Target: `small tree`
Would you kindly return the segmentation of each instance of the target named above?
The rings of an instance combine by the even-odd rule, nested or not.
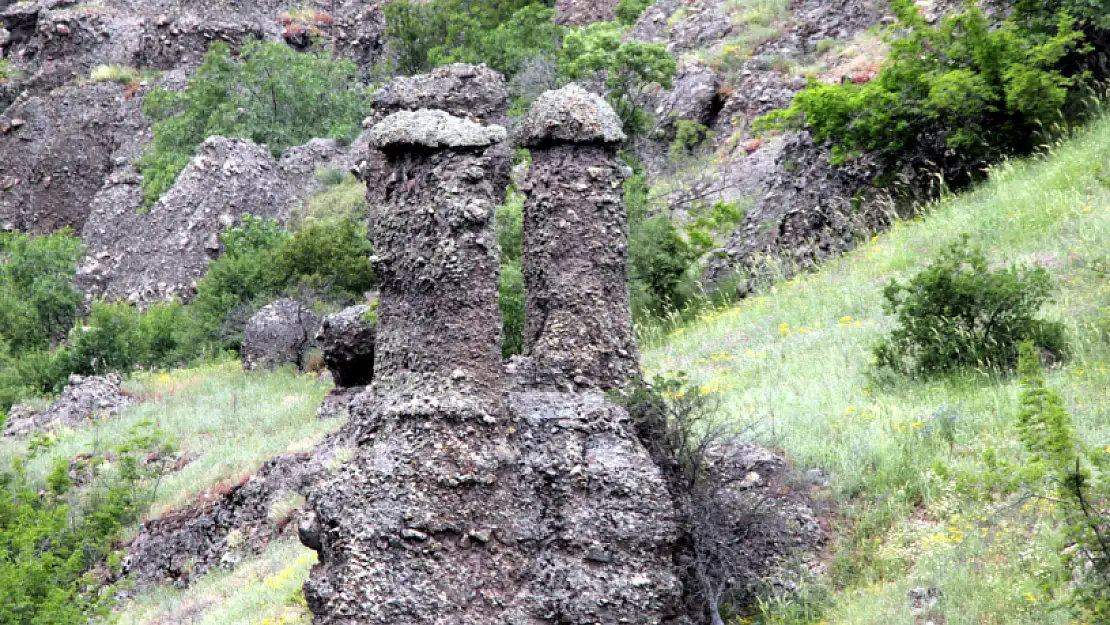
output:
[[[1063,355],[1065,348],[1063,327],[1059,323],[1039,319],[1036,314],[1050,298],[1053,288],[1052,278],[1044,268],[1037,266],[1016,266],[991,270],[982,251],[972,246],[966,235],[943,251],[931,265],[904,284],[896,280],[889,282],[884,291],[887,312],[896,316],[898,327],[874,349],[879,364],[900,372],[930,374],[962,367],[979,367],[987,369],[1008,369],[1017,364],[1019,343],[1027,340],[1057,355]]]
[[[1105,511],[1109,504],[1104,477],[1083,460],[1084,450],[1075,433],[1071,417],[1060,395],[1046,385],[1041,369],[1039,349],[1031,342],[1021,344],[1020,368],[1023,389],[1017,423],[1020,440],[1032,459],[1022,470],[1022,477],[1034,490],[1033,497],[1049,497],[1064,505],[1066,535],[1073,543],[1073,547],[1065,552],[1064,561],[1077,575],[1079,583],[1074,592],[1074,606],[1080,618],[1094,622],[1105,622],[1110,615],[1110,518]]]
[[[625,29],[616,23],[600,22],[566,32],[559,60],[560,72],[570,80],[601,80],[606,87],[608,100],[622,120],[625,132],[631,136],[644,133],[651,127],[651,115],[644,110],[650,94],[661,88],[670,88],[676,71],[676,60],[668,53],[664,44],[652,44],[623,39]]]
[[[240,137],[267,145],[276,157],[290,146],[300,145],[314,138],[350,139],[357,135],[368,104],[365,92],[359,84],[357,67],[348,60],[334,60],[322,52],[299,53],[281,43],[252,41],[243,44],[238,62],[232,58],[227,44],[213,43],[186,91],[152,90],[145,99],[144,112],[153,122],[154,140],[137,163],[143,176],[144,197],[151,204],[172,187],[179,173],[186,167],[201,143],[210,136]]]

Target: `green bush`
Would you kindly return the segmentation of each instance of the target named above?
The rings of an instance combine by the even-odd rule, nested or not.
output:
[[[894,279],[884,290],[886,312],[896,317],[898,324],[889,337],[874,347],[878,365],[901,373],[930,374],[966,367],[1006,370],[1017,364],[1019,343],[1030,340],[1040,348],[1062,357],[1066,351],[1062,324],[1037,318],[1038,311],[1050,299],[1054,285],[1048,272],[1040,266],[1014,266],[991,270],[982,251],[972,246],[966,235],[943,251],[935,261],[904,284]]]
[[[536,0],[434,0],[425,3],[408,0],[399,0],[384,7],[386,22],[385,36],[398,71],[403,74],[421,73],[440,65],[456,62],[483,63],[511,77],[526,59],[553,53],[557,48],[562,29],[552,22],[554,11]]]
[[[564,36],[562,49],[559,56],[559,72],[568,80],[588,80],[600,77],[605,83],[608,101],[620,117],[626,133],[631,136],[645,133],[650,129],[652,117],[645,109],[648,97],[657,87],[670,88],[676,69],[676,59],[668,53],[664,44],[652,44],[623,39],[626,29],[615,23],[600,22],[581,28],[569,30]]]
[[[522,249],[522,230],[524,197],[514,189],[508,195],[506,202],[498,208],[496,219],[497,232],[502,261],[500,278],[499,299],[503,322],[503,335],[502,350],[504,358],[523,353],[523,346],[525,299],[523,276],[521,271]]]
[[[145,98],[144,111],[153,122],[154,141],[138,161],[146,201],[151,204],[168,191],[204,140],[215,135],[244,138],[266,145],[276,157],[286,149],[319,137],[348,140],[357,135],[368,107],[366,93],[359,84],[357,68],[351,61],[333,59],[323,52],[299,53],[280,43],[249,41],[242,46],[239,60],[233,60],[227,44],[214,43],[185,91],[152,90]]]
[[[153,454],[165,454],[173,450],[159,431],[150,431],[150,423],[132,431],[132,438],[109,450],[116,458],[111,467],[105,462],[92,462],[90,468],[95,474],[97,486],[77,493],[69,476],[69,462],[61,458],[42,485],[31,483],[24,469],[25,457],[15,457],[12,463],[12,472],[0,474],[0,623],[16,625],[77,625],[106,618],[116,599],[90,572],[96,565],[104,565],[118,574],[118,559],[110,556],[124,526],[138,519],[146,503],[144,484],[157,478],[163,467],[157,462],[140,462]]]
[[[73,324],[84,298],[74,285],[77,261],[83,254],[84,248],[78,239],[66,231],[52,236],[36,236],[25,234],[0,234],[0,337],[6,340],[13,355],[26,350],[47,348],[53,340],[62,337]]]
[[[249,215],[243,215],[241,225],[230,229],[220,236],[226,252],[209,265],[208,272],[198,285],[197,295],[187,308],[185,342],[200,350],[238,349],[246,323],[252,314],[279,297],[290,296],[336,304],[347,304],[361,299],[364,294],[373,288],[376,280],[369,263],[372,252],[364,224],[347,217],[324,220],[310,220],[294,233],[287,232],[275,221]]]
[[[997,25],[973,3],[964,12],[947,15],[934,25],[928,23],[911,0],[893,0],[899,36],[892,40],[889,58],[875,79],[861,85],[851,80],[831,85],[815,81],[796,95],[791,107],[756,120],[756,128],[807,128],[818,142],[831,142],[834,162],[841,163],[860,152],[873,152],[891,164],[908,162],[939,169],[957,183],[973,178],[984,164],[1008,155],[1031,152],[1054,129],[1060,129],[1069,119],[1069,98],[1089,84],[1090,75],[1076,61],[1091,51],[1083,30],[1093,24],[1076,19],[1093,6],[1080,0],[1049,3],[1019,2],[1008,17]],[[1099,23],[1108,21],[1099,14]]]
[[[190,343],[199,348],[213,344],[221,348],[238,348],[246,322],[252,314],[269,302],[267,298],[278,290],[273,269],[280,250],[291,236],[276,222],[244,214],[241,225],[229,229],[219,237],[225,248],[224,254],[210,264],[204,277],[198,284],[197,293],[189,307],[188,335]]]
[[[1064,513],[1064,534],[1070,546],[1062,555],[1066,570],[1074,572],[1075,578],[1066,580],[1069,585],[1075,584],[1070,603],[1080,621],[1094,623],[1106,622],[1110,614],[1110,519],[1104,511],[1110,491],[1106,482],[1104,450],[1086,450],[1076,435],[1072,419],[1061,396],[1046,385],[1041,369],[1040,349],[1034,344],[1027,341],[1020,346],[1020,369],[1023,389],[1017,420],[1019,437],[1030,458],[1020,471],[1021,477],[1036,497],[1047,497],[1062,506]]]
[[[80,323],[70,332],[69,345],[70,371],[84,375],[100,375],[110,372],[129,372],[144,358],[146,350],[142,340],[139,312],[128,303],[98,301],[93,303],[89,317],[85,324]]]
[[[652,0],[619,0],[615,10],[615,16],[618,22],[624,25],[630,26],[634,24],[647,8],[653,4]]]

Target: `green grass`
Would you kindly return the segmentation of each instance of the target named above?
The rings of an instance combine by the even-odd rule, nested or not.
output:
[[[95,83],[112,82],[127,86],[145,81],[152,81],[157,79],[162,73],[156,70],[145,70],[123,65],[101,65],[92,69],[89,80]]]
[[[1103,120],[1042,159],[996,167],[989,182],[973,192],[927,207],[922,218],[903,223],[813,274],[803,275],[663,336],[643,327],[640,334],[655,339],[643,352],[647,372],[684,372],[722,399],[724,417],[738,423],[753,424],[757,440],[786,451],[802,469],[819,468],[831,476],[833,494],[843,516],[840,544],[830,566],[830,579],[839,587],[827,623],[890,625],[913,624],[904,593],[914,586],[939,586],[946,594],[941,606],[949,625],[1069,624],[1069,614],[1052,603],[1067,592],[1063,584],[1048,583],[1062,573],[1056,558],[1061,545],[1049,510],[1022,508],[1007,510],[991,497],[991,479],[1024,460],[1014,427],[1019,385],[1015,379],[974,372],[930,381],[881,381],[871,375],[871,346],[892,327],[883,311],[881,289],[891,278],[908,278],[964,232],[985,248],[994,262],[1041,262],[1061,283],[1057,301],[1044,312],[1068,325],[1074,356],[1049,374],[1049,382],[1065,395],[1084,443],[1102,450],[1110,443],[1109,351],[1101,323],[1110,300],[1107,276],[1087,268],[1107,255],[1110,221],[1110,122]],[[954,440],[950,443],[938,437],[939,415],[955,415]]]
[[[236,480],[255,471],[263,462],[281,453],[310,450],[321,437],[339,426],[333,421],[318,422],[314,414],[328,387],[311,376],[284,371],[265,373],[245,373],[237,361],[173,372],[137,375],[124,386],[142,401],[127,407],[117,415],[88,428],[58,431],[51,448],[28,464],[30,476],[40,480],[49,471],[55,458],[72,458],[78,454],[115,445],[127,439],[131,428],[150,420],[193,459],[182,470],[162,476],[150,513],[155,516],[188,503],[200,492],[224,480]],[[0,458],[10,457],[25,450],[26,442],[0,438]]]
[[[293,541],[273,544],[259,556],[243,562],[235,570],[212,573],[188,589],[159,588],[141,595],[121,608],[116,623],[120,625],[177,625],[181,623],[200,625],[279,625],[308,624],[309,620],[300,589],[307,578],[311,567],[316,561],[316,554]]]

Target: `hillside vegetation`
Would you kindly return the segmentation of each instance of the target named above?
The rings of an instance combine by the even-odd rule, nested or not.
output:
[[[1037,263],[1058,279],[1059,291],[1044,316],[1064,322],[1070,341],[1070,359],[1047,373],[1048,385],[1062,393],[1083,443],[1110,458],[1108,313],[1110,289],[1100,268],[1110,225],[1110,121],[1102,121],[1042,159],[996,167],[989,182],[976,191],[926,208],[918,219],[901,224],[813,274],[801,276],[666,334],[644,327],[644,368],[649,374],[687,372],[704,390],[720,398],[724,417],[751,430],[755,439],[788,452],[800,470],[817,469],[827,477],[836,536],[826,558],[827,576],[802,578],[797,593],[769,592],[740,623],[917,625],[906,596],[910,589],[936,587],[943,594],[935,609],[948,625],[1077,624],[1067,606],[1071,578],[1058,557],[1065,546],[1058,509],[1050,502],[1005,494],[1004,486],[1029,458],[1020,443],[1017,422],[1021,384],[1016,377],[971,372],[921,379],[887,379],[873,375],[871,348],[893,325],[883,310],[883,288],[890,279],[912,276],[964,233],[987,249],[992,264]],[[319,386],[284,373],[243,375],[229,365],[152,378],[139,384],[159,402],[130,409],[124,419],[174,406],[160,422],[181,441],[227,441],[228,448],[250,448],[252,457],[239,464],[217,449],[204,454],[171,491],[234,477],[264,456],[249,432],[265,432],[265,450],[276,452],[306,444],[322,430],[306,414]],[[143,595],[122,609],[121,623],[271,624],[308,622],[296,594],[314,555],[298,545],[279,544],[230,573],[215,575],[186,591],[166,589]],[[62,434],[60,449],[89,434]],[[239,418],[227,412],[239,401]],[[168,495],[163,504],[181,503]]]
[[[645,330],[654,345],[643,350],[648,372],[686,372],[707,392],[719,395],[727,419],[750,426],[758,441],[786,450],[801,469],[817,468],[830,477],[830,496],[840,508],[839,538],[826,580],[807,590],[812,604],[793,596],[768,609],[774,623],[913,624],[905,593],[916,587],[938,587],[944,595],[939,605],[949,625],[1072,623],[1067,607],[1071,575],[1060,563],[1059,553],[1068,546],[1060,532],[1058,509],[1051,501],[1003,496],[1004,487],[1029,459],[1019,442],[1016,417],[1021,386],[1017,378],[973,371],[924,379],[887,379],[873,375],[872,346],[894,326],[883,310],[883,288],[891,279],[911,276],[964,233],[985,248],[992,264],[1033,263],[1045,267],[1059,282],[1059,291],[1045,314],[1066,324],[1072,359],[1051,369],[1047,382],[1064,396],[1081,441],[1104,456],[1110,455],[1110,409],[1107,330],[1110,286],[1102,269],[1110,227],[1110,123],[1104,120],[1044,158],[996,166],[988,183],[971,193],[924,208],[920,218],[901,224],[813,274],[800,276],[664,336]]]

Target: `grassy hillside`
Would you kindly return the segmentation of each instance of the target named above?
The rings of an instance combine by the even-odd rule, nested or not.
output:
[[[983,245],[996,263],[1033,262],[1042,264],[1060,280],[1059,297],[1046,314],[1066,322],[1073,344],[1074,358],[1050,372],[1049,382],[1065,395],[1083,441],[1110,453],[1110,409],[1107,328],[1110,292],[1104,275],[1087,267],[1107,255],[1105,241],[1110,240],[1110,121],[1103,121],[1041,160],[997,168],[988,184],[973,193],[929,207],[918,220],[902,224],[814,274],[802,276],[727,309],[719,310],[644,346],[644,368],[652,373],[684,371],[721,399],[725,417],[752,429],[759,441],[787,451],[801,469],[819,469],[830,478],[829,496],[840,514],[825,581],[809,581],[800,596],[771,602],[766,612],[743,622],[805,624],[916,625],[904,595],[910,588],[936,586],[945,594],[940,605],[949,625],[1071,624],[1068,612],[1056,604],[1067,592],[1057,555],[1062,545],[1050,509],[1040,504],[1009,507],[991,495],[992,479],[1024,459],[1014,426],[1019,385],[1013,379],[973,373],[931,381],[876,382],[870,375],[870,345],[892,326],[881,307],[881,287],[891,278],[911,275],[963,232]],[[247,375],[231,364],[136,379],[129,388],[155,401],[126,410],[120,418],[93,430],[61,434],[52,455],[74,453],[150,418],[198,456],[183,472],[163,482],[154,512],[182,503],[200,489],[251,470],[272,454],[310,445],[332,425],[316,423],[311,414],[325,388],[310,378],[281,373]],[[269,624],[301,622],[306,616],[295,595],[314,557],[299,545],[282,543],[230,573],[216,574],[186,591],[166,589],[141,596],[121,610],[121,623]]]
[[[815,615],[832,624],[913,625],[905,594],[911,587],[939,586],[948,625],[1069,623],[1068,614],[1054,603],[1066,597],[1066,574],[1057,562],[1062,547],[1049,509],[1034,504],[1009,508],[992,496],[992,480],[1025,459],[1014,428],[1019,386],[1015,379],[972,373],[930,381],[879,382],[870,375],[871,345],[893,325],[882,309],[882,288],[890,279],[909,277],[964,232],[986,249],[994,263],[1040,263],[1059,280],[1058,298],[1045,314],[1068,325],[1074,358],[1050,372],[1049,382],[1065,396],[1083,442],[1110,452],[1110,407],[1107,329],[1110,293],[1106,275],[1089,267],[1107,256],[1110,237],[1110,122],[1101,121],[1042,160],[997,167],[990,183],[972,193],[924,209],[922,218],[904,223],[812,275],[801,276],[730,308],[718,310],[644,348],[644,368],[650,372],[686,372],[709,392],[719,394],[728,420],[752,426],[759,441],[786,451],[802,469],[818,468],[830,475],[832,493],[844,517],[829,577],[836,591],[830,610],[781,621],[803,623]],[[954,433],[953,440],[942,440],[944,428]]]

